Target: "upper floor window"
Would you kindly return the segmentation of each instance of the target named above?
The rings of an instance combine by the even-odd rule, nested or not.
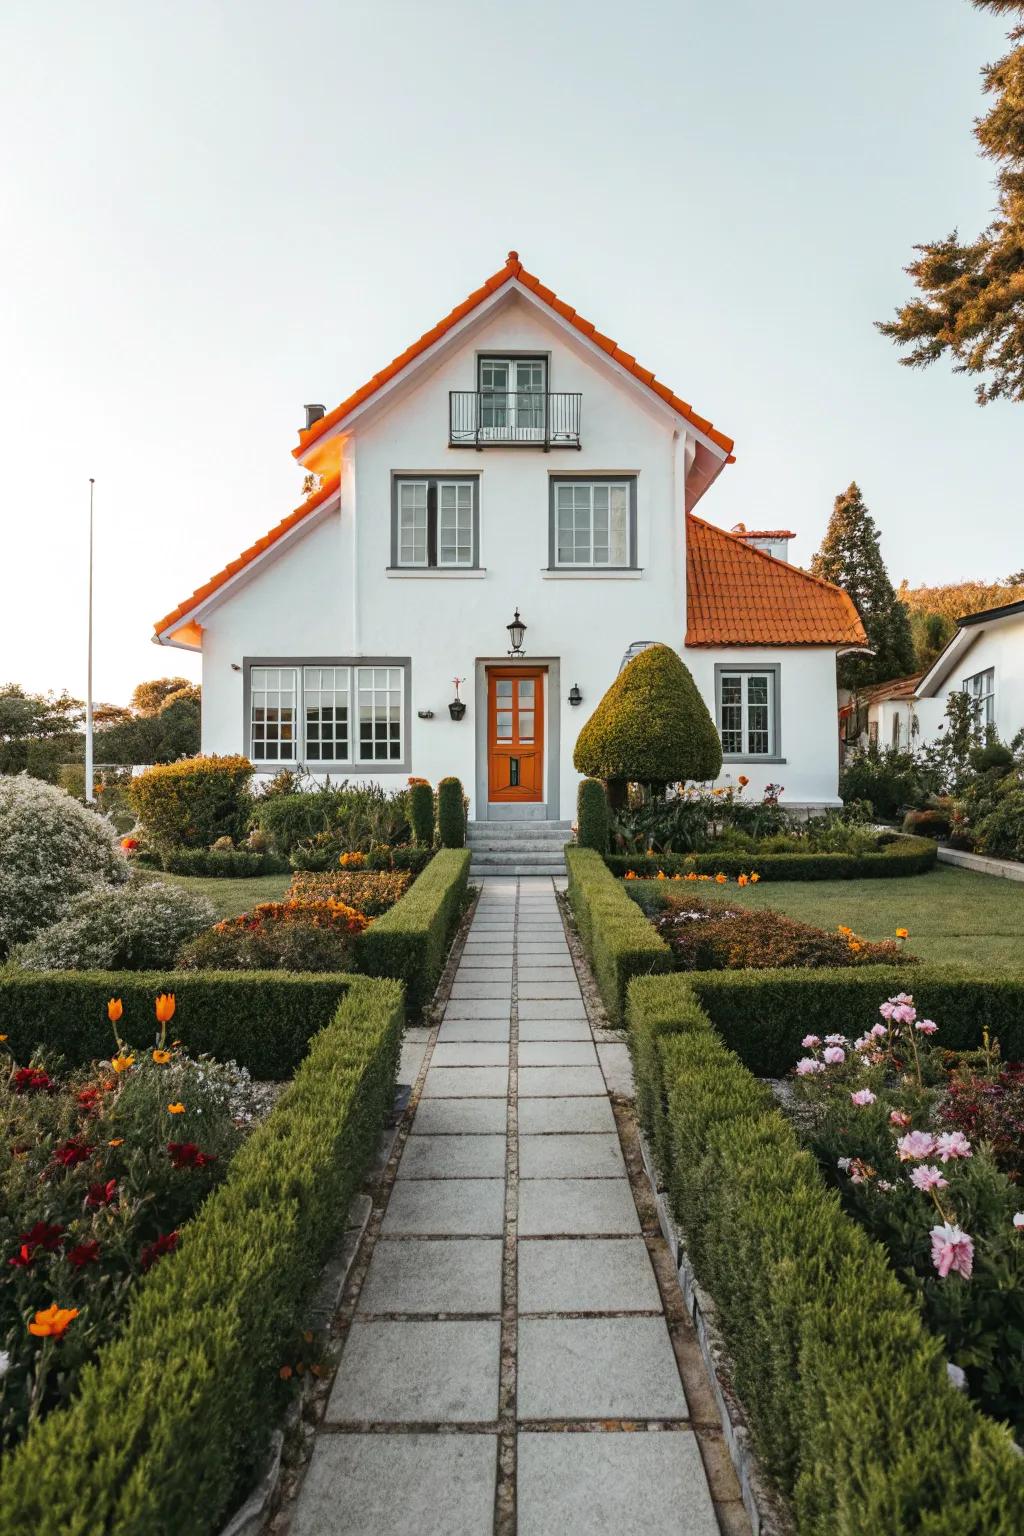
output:
[[[636,565],[636,481],[633,476],[619,479],[594,481],[580,479],[552,480],[551,498],[550,561],[551,567],[602,568],[627,568]]]
[[[474,476],[440,478],[428,477],[396,477],[393,486],[391,565],[402,568],[471,568],[477,566],[479,541],[478,478]]]
[[[407,765],[408,664],[386,661],[364,664],[356,661],[324,664],[252,665],[249,669],[249,754],[255,763],[266,764],[305,762],[312,767],[327,764],[352,764],[396,769]]]
[[[779,729],[779,664],[770,664],[762,667],[738,668],[718,664],[716,668],[716,709],[724,756],[728,758],[778,758],[780,754]]]
[[[480,357],[478,361],[479,417],[481,432],[493,437],[507,436],[518,441],[529,440],[531,433],[543,438],[545,426],[547,379],[547,364],[544,358],[514,358]]]
[[[989,668],[964,679],[963,684],[963,691],[975,701],[977,723],[983,727],[995,726],[994,694],[994,668]]]

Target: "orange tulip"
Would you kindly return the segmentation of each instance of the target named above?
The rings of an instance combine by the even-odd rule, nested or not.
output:
[[[715,881],[719,884],[728,883],[728,876],[720,871],[715,877]]]
[[[909,930],[904,927],[895,929],[895,934],[898,939],[904,940],[909,937]]]
[[[48,1308],[37,1311],[33,1321],[27,1325],[31,1334],[42,1338],[53,1337],[60,1338],[71,1323],[79,1314],[79,1308],[62,1309],[55,1303]]]
[[[156,998],[155,1007],[157,1021],[163,1026],[173,1018],[175,1011],[175,994],[161,994]]]
[[[120,998],[112,998],[108,1001],[107,1008],[108,1019],[112,1024],[116,1024],[121,1018],[123,1014],[123,1005]]]
[[[737,878],[737,885],[744,888],[748,883],[748,875],[741,873]]]

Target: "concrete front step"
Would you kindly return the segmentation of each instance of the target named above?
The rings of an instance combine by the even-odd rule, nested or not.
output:
[[[497,839],[491,838],[474,840],[468,844],[474,854],[491,852],[500,853],[545,853],[549,855],[560,855],[564,846],[568,840],[564,834],[558,837],[546,839],[526,838],[519,840]]]
[[[564,860],[557,863],[538,865],[514,864],[491,865],[471,864],[469,875],[469,879],[529,877],[564,877],[566,873]]]
[[[510,838],[546,836],[558,833],[567,835],[571,828],[570,821],[541,819],[520,822],[510,821],[469,821],[466,834],[471,838],[478,836],[497,836]]]

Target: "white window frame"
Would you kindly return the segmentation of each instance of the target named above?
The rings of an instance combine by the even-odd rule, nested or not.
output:
[[[596,571],[629,569],[635,567],[636,482],[634,477],[617,476],[599,477],[553,477],[551,495],[550,564],[552,569]],[[577,491],[585,490],[589,493],[587,509],[589,538],[588,559],[575,559],[575,524],[577,508],[573,507],[574,541],[573,559],[562,559],[560,547],[560,501],[562,490],[572,489],[574,504]],[[608,492],[608,559],[595,560],[594,527],[594,493],[598,488]],[[612,561],[611,502],[614,491],[621,491],[625,499],[625,560]]]
[[[314,773],[342,767],[354,772],[378,773],[409,772],[411,695],[411,667],[410,658],[246,658],[243,663],[245,736],[247,752],[258,771],[278,771],[282,766],[305,767]],[[266,756],[266,726],[283,722],[256,721],[256,710],[288,708],[291,755]],[[345,752],[328,756],[311,756],[310,747],[323,745],[323,709],[345,710]],[[363,740],[363,709],[370,706],[371,747],[383,724],[386,733],[381,739],[388,748],[386,756],[367,755]],[[320,712],[315,740],[311,737],[307,709],[315,698]],[[392,726],[397,725],[397,756],[390,750]],[[338,719],[331,719],[332,741],[337,741]],[[260,752],[255,729],[257,723],[264,728]],[[280,702],[283,694],[291,701],[287,705]],[[276,702],[266,703],[268,693]]]
[[[716,719],[723,746],[723,758],[730,761],[781,761],[781,667],[779,662],[736,666],[720,663],[715,665],[715,697]],[[738,705],[740,712],[740,751],[726,746],[726,732],[736,728],[724,726],[724,710],[737,707],[735,703],[726,704],[723,695],[725,681],[739,678],[741,687]],[[767,709],[767,750],[761,751],[751,749],[750,709]],[[749,696],[751,680],[767,681],[767,702],[751,704]]]
[[[495,354],[480,354],[477,360],[477,378],[481,439],[523,441],[527,432],[539,441],[544,439],[548,388],[548,358],[543,355],[508,356]],[[540,369],[540,388],[520,389],[519,369]],[[503,397],[504,405],[499,407],[504,419],[484,423],[485,401]],[[484,381],[485,371],[496,368],[506,369],[506,386],[504,390]]]
[[[975,702],[977,723],[984,729],[995,725],[995,670],[994,666],[982,670],[963,679],[962,690]]]
[[[397,484],[397,565],[403,568],[426,568],[429,563],[429,481],[426,477],[422,478],[407,477],[399,480]],[[403,515],[407,510],[417,516],[422,511],[422,558],[406,558],[403,548],[405,543],[404,533]],[[422,507],[416,506],[408,508],[403,507],[403,493],[407,488],[421,490],[423,494]],[[415,536],[412,542],[414,549],[420,540]],[[416,535],[419,531],[414,527],[412,531]]]

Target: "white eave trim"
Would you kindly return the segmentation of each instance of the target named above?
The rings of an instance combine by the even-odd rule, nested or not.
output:
[[[914,699],[936,697],[958,660],[966,654],[975,642],[985,631],[986,626],[959,628],[921,680],[914,693]]]

